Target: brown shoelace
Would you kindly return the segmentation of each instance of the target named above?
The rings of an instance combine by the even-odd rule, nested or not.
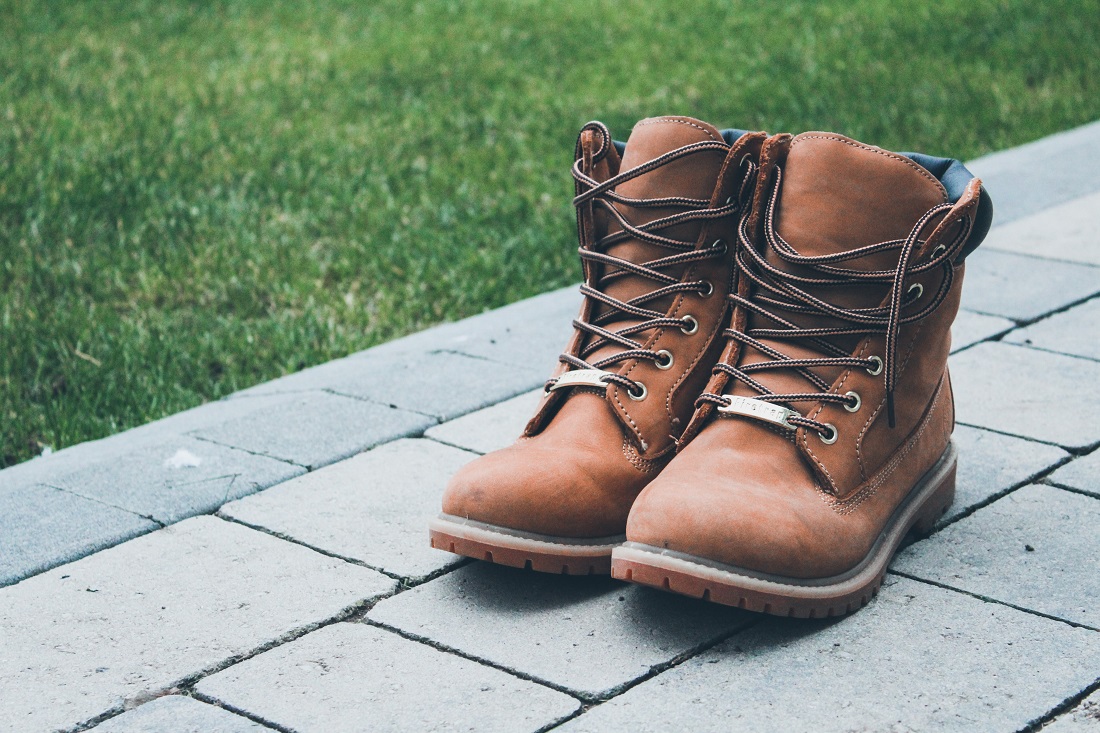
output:
[[[669,152],[644,164],[618,174],[601,183],[587,175],[582,168],[585,159],[579,157],[571,170],[579,191],[573,201],[581,223],[584,207],[600,208],[619,224],[621,230],[603,236],[589,246],[581,246],[578,253],[584,262],[603,264],[603,275],[581,286],[582,295],[607,307],[604,313],[588,322],[575,318],[573,326],[594,338],[579,351],[579,357],[564,352],[558,359],[574,369],[604,370],[629,359],[643,359],[662,363],[663,353],[645,348],[643,343],[631,337],[655,328],[674,327],[690,333],[699,326],[692,316],[673,318],[644,306],[655,300],[680,292],[695,292],[708,296],[714,286],[705,280],[683,281],[666,272],[671,268],[724,256],[728,247],[720,238],[707,248],[695,249],[695,242],[673,239],[657,233],[666,228],[689,221],[717,219],[737,213],[751,186],[755,166],[747,156],[741,163],[746,170],[739,195],[712,209],[709,200],[680,197],[637,199],[616,193],[613,189],[623,183],[679,159],[710,150],[728,151],[731,147],[723,142],[709,141],[690,144]],[[629,239],[635,239],[657,245],[670,251],[668,256],[640,263],[607,254],[607,248]],[[656,288],[628,301],[619,300],[603,292],[608,284],[628,275],[640,276],[656,283]],[[676,207],[683,211],[637,226],[631,223],[615,204],[636,208]],[[635,380],[610,372],[600,378],[605,382],[615,382],[636,398],[644,394]],[[600,123],[591,123],[584,129],[594,129],[602,135],[603,146],[592,157],[593,165],[605,156],[611,139],[609,130]],[[589,363],[586,357],[609,343],[619,345],[623,350]],[[643,321],[614,331],[609,327],[626,315]],[[559,378],[550,378],[544,387],[549,390]]]
[[[926,318],[944,301],[950,289],[954,273],[952,262],[969,235],[972,220],[964,216],[961,231],[950,245],[939,245],[927,260],[915,264],[912,254],[926,242],[919,237],[931,221],[954,206],[949,203],[937,205],[921,216],[904,239],[892,240],[834,254],[810,257],[801,255],[777,233],[773,220],[783,172],[778,168],[768,205],[764,228],[767,243],[782,261],[810,271],[809,275],[794,274],[774,266],[751,243],[747,233],[747,216],[739,222],[735,265],[740,275],[751,281],[749,299],[732,292],[729,297],[733,304],[776,326],[772,328],[725,329],[724,336],[757,350],[769,359],[735,366],[721,362],[714,368],[760,393],[752,398],[772,403],[831,402],[858,410],[859,395],[830,393],[831,385],[810,370],[815,367],[832,366],[862,368],[874,375],[884,372],[888,424],[895,427],[893,394],[897,377],[896,351],[900,326]],[[889,283],[891,289],[888,305],[870,308],[841,308],[806,291],[802,287],[825,288],[863,285],[883,287]],[[817,390],[802,393],[776,394],[752,376],[756,372],[792,368]],[[886,334],[885,356],[853,357],[849,351],[827,340],[831,337]],[[906,282],[913,276],[938,268],[944,273],[938,290],[921,310],[903,315],[903,310],[923,296],[923,287],[916,282],[906,290]],[[859,270],[836,265],[887,250],[898,250],[898,263],[893,270]],[[794,359],[759,341],[763,339],[812,342],[827,357]],[[828,317],[854,325],[831,328],[802,328],[777,312]],[[797,414],[786,419],[788,423],[816,431],[825,442],[834,442],[837,436],[835,427]],[[697,400],[727,407],[732,403],[728,396],[705,393]]]

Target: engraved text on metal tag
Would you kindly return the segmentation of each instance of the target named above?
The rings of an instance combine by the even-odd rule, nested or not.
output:
[[[570,371],[558,377],[556,382],[550,387],[548,391],[552,391],[566,387],[583,386],[588,386],[600,388],[605,388],[607,383],[603,378],[610,373],[608,372],[596,369],[584,369]]]
[[[731,404],[717,407],[718,411],[740,415],[790,428],[796,428],[787,421],[791,417],[799,416],[800,413],[782,406],[756,399],[748,398],[742,396],[725,395]]]

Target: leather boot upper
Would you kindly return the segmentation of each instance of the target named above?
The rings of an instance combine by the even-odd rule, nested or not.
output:
[[[753,213],[742,221],[737,254],[738,282],[726,347],[689,427],[679,454],[637,500],[628,522],[627,539],[755,572],[798,578],[822,578],[841,574],[857,565],[868,553],[893,512],[946,449],[955,421],[946,362],[963,279],[963,258],[975,232],[981,188],[976,178],[952,201],[940,179],[910,158],[829,133],[806,133],[796,137],[776,136],[765,143]]]
[[[668,463],[723,344],[720,333],[726,322],[732,269],[731,247],[742,208],[751,197],[755,162],[764,134],[746,134],[730,143],[712,126],[689,118],[665,117],[639,121],[623,149],[601,123],[590,123],[580,133],[574,170],[585,300],[559,367],[548,381],[546,395],[517,443],[467,464],[450,482],[443,499],[443,513],[544,535],[585,538],[622,535],[633,498]]]

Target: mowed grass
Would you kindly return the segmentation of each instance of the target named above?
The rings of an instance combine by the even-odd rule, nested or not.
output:
[[[23,2],[0,3],[0,466],[133,426],[445,320],[460,318],[577,280],[569,169],[576,130],[591,117],[605,120],[620,137],[641,117],[671,113],[694,115],[724,126],[793,131],[827,128],[887,147],[968,158],[1100,118],[1100,13],[1095,2],[848,0],[816,3],[679,2],[171,2]]]

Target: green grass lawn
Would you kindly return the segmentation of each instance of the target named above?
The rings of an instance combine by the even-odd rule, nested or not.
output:
[[[471,315],[578,279],[569,172],[575,131],[590,118],[601,118],[623,137],[636,119],[657,114],[689,114],[717,124],[774,131],[835,130],[878,145],[967,158],[1100,118],[1100,10],[1096,2],[843,0],[834,2],[335,2],[25,2],[0,1],[0,467],[54,449],[114,432],[439,322]]]

